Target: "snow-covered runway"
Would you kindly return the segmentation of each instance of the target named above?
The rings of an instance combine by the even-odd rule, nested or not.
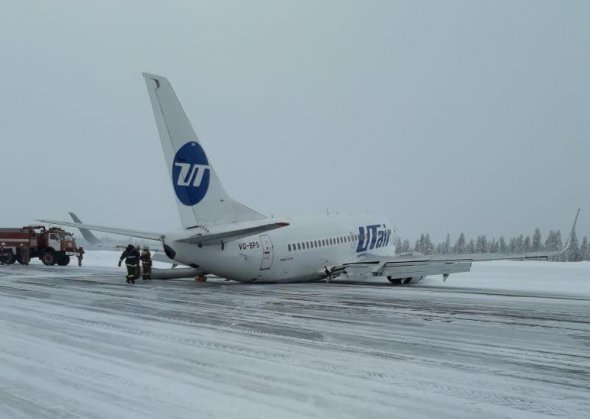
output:
[[[0,417],[17,418],[274,417],[498,417],[585,416],[590,409],[590,264],[502,263],[479,264],[472,273],[454,276],[443,287],[439,279],[428,280],[422,286],[392,287],[379,280],[370,285],[341,282],[331,284],[245,285],[215,279],[203,285],[187,280],[140,282],[134,286],[125,284],[120,269],[101,267],[2,266],[0,272]]]

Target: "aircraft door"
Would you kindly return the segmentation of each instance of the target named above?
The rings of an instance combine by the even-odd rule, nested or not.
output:
[[[268,235],[260,235],[260,238],[262,246],[262,260],[260,270],[265,270],[269,269],[272,265],[274,254],[272,241]]]

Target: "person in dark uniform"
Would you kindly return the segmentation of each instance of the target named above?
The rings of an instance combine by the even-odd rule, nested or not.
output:
[[[126,278],[128,283],[135,284],[135,279],[139,277],[139,251],[130,243],[125,250],[124,250],[119,259],[118,266],[121,266],[122,261],[124,260],[127,268],[127,273]]]
[[[146,246],[145,245],[141,253],[140,258],[142,266],[143,280],[149,280],[151,279],[152,267],[152,263],[151,254],[148,247]]]
[[[7,264],[10,256],[6,248],[5,247],[5,243],[3,242],[1,243],[0,244],[0,265],[3,265]]]
[[[78,266],[82,266],[82,262],[83,256],[85,252],[83,248],[83,247],[80,246],[77,251],[77,254],[76,254],[78,261]]]
[[[28,265],[30,261],[30,249],[28,245],[21,244],[20,247],[19,254],[20,252],[20,260],[19,262],[24,265]]]

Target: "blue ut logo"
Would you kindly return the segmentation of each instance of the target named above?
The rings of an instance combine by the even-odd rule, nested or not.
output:
[[[191,206],[200,202],[205,196],[209,187],[210,177],[210,170],[208,161],[203,149],[197,142],[192,141],[187,143],[178,150],[175,156],[172,167],[172,179],[175,192],[180,202],[187,206]]]
[[[388,245],[391,234],[391,230],[383,228],[379,223],[374,225],[369,225],[365,227],[359,227],[359,240],[356,251],[358,252],[362,252],[373,249],[378,248],[384,247]]]

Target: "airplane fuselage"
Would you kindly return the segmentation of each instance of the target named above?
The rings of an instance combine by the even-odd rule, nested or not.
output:
[[[289,225],[283,228],[220,243],[204,243],[200,245],[178,241],[186,236],[186,232],[168,234],[165,243],[172,248],[175,253],[174,259],[186,265],[197,267],[204,272],[242,282],[298,282],[319,280],[326,277],[325,269],[354,261],[367,254],[386,256],[394,256],[395,250],[391,236],[391,225],[385,218],[370,216],[357,216],[334,215],[318,217],[305,217],[288,219]]]

